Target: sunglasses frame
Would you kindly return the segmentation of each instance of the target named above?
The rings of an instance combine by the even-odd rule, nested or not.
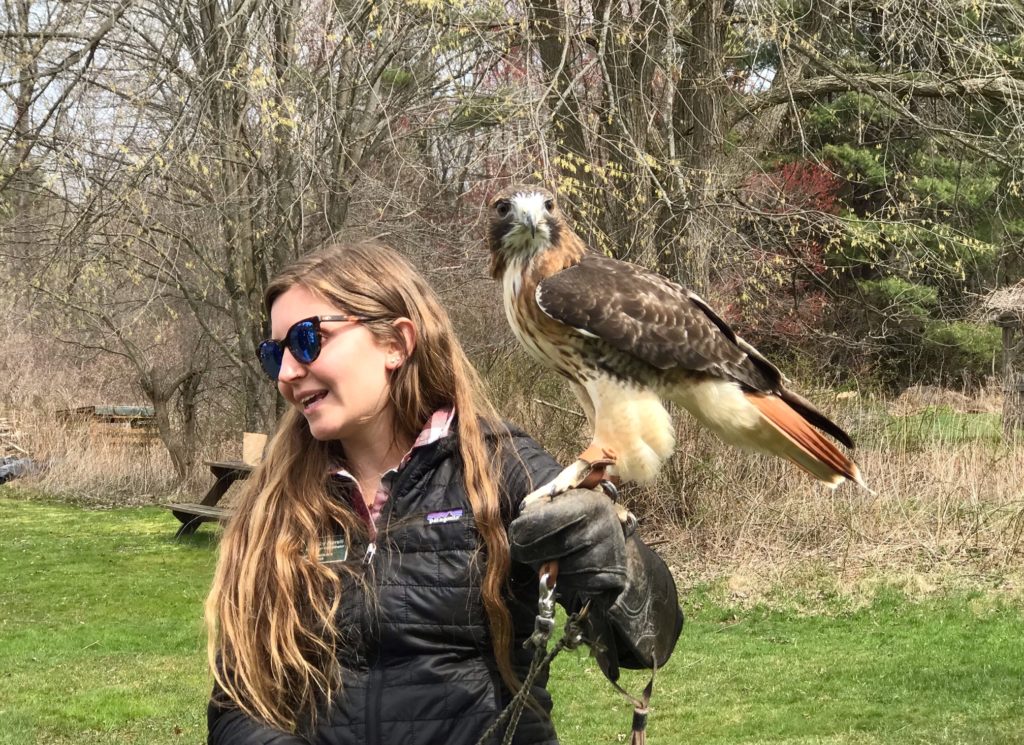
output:
[[[319,315],[301,319],[289,327],[283,339],[279,340],[268,338],[260,342],[257,348],[257,356],[262,370],[273,382],[277,382],[280,372],[280,366],[283,361],[284,350],[287,349],[300,364],[310,364],[318,358],[322,350],[321,324],[327,322],[362,322],[374,320],[370,317],[355,315]],[[306,356],[296,353],[297,344],[292,338],[297,326],[305,323],[312,323],[318,340],[315,352],[308,360],[302,358]],[[278,376],[272,376],[264,364],[264,350],[270,348],[270,344],[278,351],[281,360],[278,364]]]

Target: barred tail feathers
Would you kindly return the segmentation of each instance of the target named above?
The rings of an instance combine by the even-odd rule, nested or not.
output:
[[[812,476],[834,488],[845,480],[850,480],[866,488],[857,464],[810,424],[801,414],[781,398],[774,395],[744,392],[745,398],[758,409],[763,419],[781,435],[782,439],[776,438],[772,448],[773,452],[789,460]]]

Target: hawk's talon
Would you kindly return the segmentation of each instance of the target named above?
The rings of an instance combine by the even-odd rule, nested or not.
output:
[[[605,470],[615,462],[607,459],[592,462],[581,458],[560,472],[554,479],[531,492],[520,503],[519,508],[521,512],[538,501],[549,501],[568,491],[579,488],[599,489],[612,501],[626,537],[631,536],[636,531],[637,519],[624,507],[618,503],[619,492],[613,480],[606,477]]]
[[[604,479],[597,485],[612,502],[623,529],[624,535],[627,538],[634,534],[638,525],[638,521],[636,517],[618,501],[620,496],[619,491],[616,485],[612,480]]]
[[[622,522],[624,537],[627,538],[631,537],[636,531],[638,524],[637,518],[634,516],[632,512],[626,511],[625,518]]]
[[[580,458],[560,472],[554,479],[531,492],[520,503],[520,510],[525,509],[535,502],[545,499],[549,501],[561,494],[576,488],[590,488],[585,485],[589,478],[594,472],[596,467],[601,467],[601,474],[607,465],[604,461],[591,462]]]
[[[556,496],[553,481],[535,490],[522,499],[518,505],[520,513],[533,503],[543,500],[550,501]]]

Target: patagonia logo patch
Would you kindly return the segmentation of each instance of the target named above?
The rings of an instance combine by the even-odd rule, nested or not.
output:
[[[427,514],[426,520],[429,525],[434,525],[448,523],[456,521],[462,517],[463,513],[462,509],[449,510],[434,512]]]

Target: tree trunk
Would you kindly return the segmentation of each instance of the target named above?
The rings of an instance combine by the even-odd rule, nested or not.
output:
[[[710,283],[711,267],[717,258],[714,248],[721,243],[721,219],[710,207],[701,206],[715,201],[712,197],[719,189],[724,140],[724,101],[728,91],[725,79],[725,25],[728,18],[722,0],[701,0],[695,10],[692,25],[694,41],[685,64],[685,72],[676,95],[675,127],[689,136],[680,138],[680,142],[688,140],[690,148],[685,155],[686,171],[684,188],[685,202],[691,208],[683,218],[677,214],[664,216],[662,224],[671,225],[678,250],[661,252],[659,270],[671,278],[699,293],[705,293]]]
[[[14,157],[9,165],[10,174],[0,173],[0,192],[13,183],[28,181],[25,171],[32,148],[31,127],[31,107],[35,92],[35,82],[38,71],[36,57],[32,52],[30,42],[24,41],[18,57],[23,64],[15,68],[19,81],[14,99]],[[29,2],[25,0],[16,4],[18,30],[26,34],[29,30],[31,8]],[[22,214],[26,210],[32,190],[26,188],[14,189],[15,206],[17,213]]]
[[[1014,327],[1003,327],[1002,334],[1004,356],[1003,411],[1003,431],[1005,439],[1012,440],[1024,432],[1024,371],[1019,369],[1019,364],[1016,358],[1019,347],[1024,346],[1024,336],[1014,344],[1015,331]]]
[[[195,464],[196,446],[198,435],[197,397],[202,379],[202,374],[193,370],[179,387],[179,414],[181,421],[181,439],[185,448],[185,461],[190,473]]]
[[[201,377],[199,371],[191,371],[180,376],[171,383],[162,383],[156,379],[156,371],[150,370],[139,377],[140,386],[154,408],[154,412],[160,439],[170,457],[180,483],[185,483],[191,474],[195,460],[195,436],[196,432],[195,399]],[[171,401],[176,393],[181,391],[182,425],[178,430],[173,426]]]
[[[578,188],[562,191],[563,202],[578,203],[595,197],[593,174],[583,168],[591,159],[580,100],[575,89],[571,73],[578,68],[578,54],[574,49],[565,17],[556,0],[535,0],[527,5],[530,23],[537,36],[537,44],[548,93],[547,98],[548,112],[557,141],[555,148],[558,169],[573,173]]]

